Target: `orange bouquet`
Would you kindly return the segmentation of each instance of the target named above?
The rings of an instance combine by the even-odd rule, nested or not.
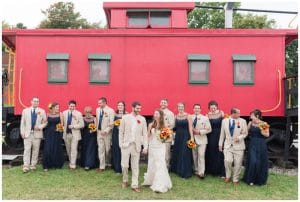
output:
[[[193,140],[192,141],[191,139],[187,141],[187,144],[188,148],[193,149],[195,149],[197,145],[196,144]]]
[[[262,133],[266,133],[269,129],[270,127],[270,125],[265,122],[263,122],[259,124],[259,127]]]
[[[172,131],[168,128],[162,128],[160,131],[159,138],[162,142],[167,142],[165,141],[170,140],[172,133]]]
[[[56,124],[56,131],[61,132],[63,132],[64,128],[62,124],[61,123],[57,123],[59,124]]]
[[[114,126],[120,126],[120,119],[118,119],[114,121]]]
[[[90,128],[90,133],[95,132],[96,132],[97,129],[95,124],[94,123],[90,123],[88,126],[89,130]]]

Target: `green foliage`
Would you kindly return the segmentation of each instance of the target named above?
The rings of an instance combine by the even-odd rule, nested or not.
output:
[[[298,40],[294,40],[293,42],[286,47],[286,56],[285,60],[286,74],[288,76],[293,76],[298,75]]]
[[[151,200],[155,199],[168,200],[225,200],[257,200],[261,199],[274,200],[282,199],[289,200],[297,200],[298,196],[298,180],[297,176],[288,176],[270,173],[267,185],[263,186],[250,186],[242,182],[235,188],[231,183],[225,184],[220,177],[207,176],[204,180],[200,180],[195,176],[188,179],[179,178],[174,172],[170,174],[173,186],[171,190],[166,193],[160,194],[155,193],[148,187],[142,187],[142,193],[135,193],[129,188],[121,189],[122,175],[114,173],[111,169],[107,169],[104,173],[98,173],[94,170],[88,171],[84,171],[81,167],[73,171],[69,171],[66,164],[63,169],[50,170],[47,173],[43,172],[42,167],[39,165],[37,171],[23,174],[21,166],[10,168],[3,167],[2,172],[2,196],[4,200],[33,199],[47,200],[58,199],[91,200],[95,199],[128,200],[136,199],[141,200]],[[139,183],[142,183],[144,174],[146,170],[147,165],[141,164]]]
[[[82,18],[80,13],[79,12],[75,12],[75,8],[74,3],[70,2],[59,2],[52,4],[49,8],[44,11],[43,9],[42,12],[46,17],[47,18],[40,22],[39,28],[50,28],[69,29],[82,29],[95,28],[99,28],[99,25],[94,24],[90,24],[85,18]]]

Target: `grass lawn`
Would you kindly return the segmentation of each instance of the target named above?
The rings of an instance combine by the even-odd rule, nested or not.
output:
[[[298,181],[297,176],[292,177],[283,175],[274,174],[270,174],[267,186],[249,186],[241,182],[236,188],[231,184],[224,184],[221,178],[208,176],[202,182],[195,176],[186,180],[176,176],[175,174],[171,173],[173,188],[168,192],[164,194],[153,193],[149,187],[142,187],[142,193],[133,193],[130,188],[122,189],[121,184],[122,175],[115,173],[110,169],[103,173],[98,173],[94,170],[89,171],[85,171],[81,168],[74,171],[69,171],[66,166],[62,169],[58,170],[51,170],[45,173],[40,165],[36,171],[23,174],[20,166],[11,168],[3,167],[2,174],[2,194],[3,199],[192,199],[196,200],[215,199],[271,199],[288,199],[297,200],[298,196]],[[140,183],[142,183],[142,177],[146,169],[146,165],[141,165],[140,174]]]

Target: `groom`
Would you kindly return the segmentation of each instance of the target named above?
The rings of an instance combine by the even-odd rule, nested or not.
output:
[[[147,126],[146,121],[144,117],[140,115],[141,108],[141,104],[138,102],[132,102],[132,113],[125,115],[122,117],[119,129],[119,145],[121,149],[121,162],[123,178],[122,188],[128,187],[128,176],[129,158],[131,158],[132,180],[131,187],[134,192],[140,192],[140,189],[138,187],[139,165],[140,154],[141,150],[141,145],[142,143],[144,148],[142,152],[143,154],[147,154],[148,143]]]

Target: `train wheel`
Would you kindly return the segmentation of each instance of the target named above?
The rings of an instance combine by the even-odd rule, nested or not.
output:
[[[5,141],[8,147],[11,149],[19,150],[23,150],[24,149],[23,140],[20,134],[20,122],[18,121],[14,122],[13,122],[8,126],[7,131],[5,138]]]

